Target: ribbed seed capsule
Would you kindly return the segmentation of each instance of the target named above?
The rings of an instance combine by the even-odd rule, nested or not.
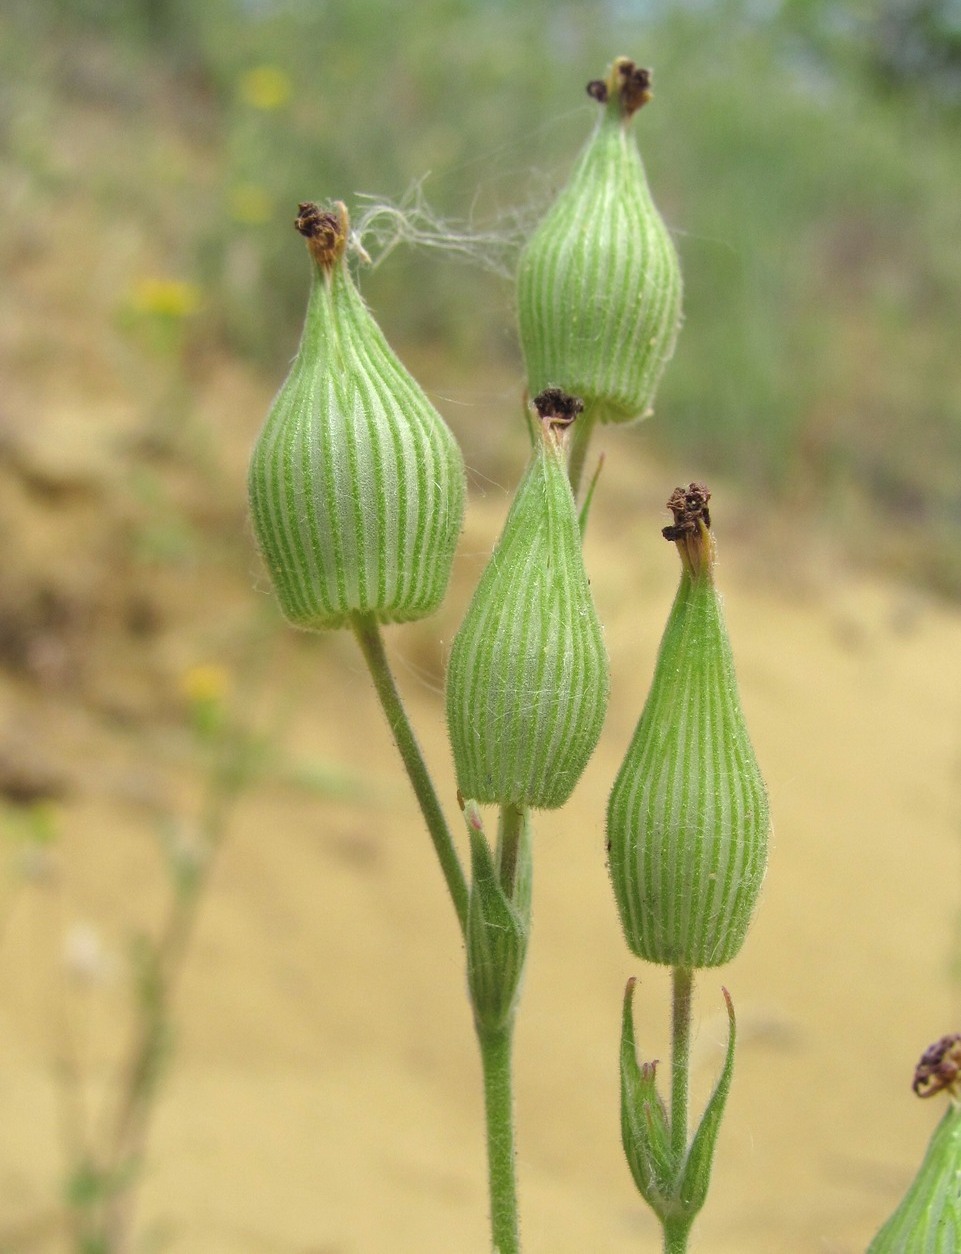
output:
[[[662,371],[673,352],[681,316],[681,275],[676,249],[651,197],[644,169],[630,126],[631,115],[651,97],[649,73],[624,57],[614,61],[608,81],[589,84],[588,92],[604,106],[603,114],[568,183],[522,252],[518,274],[518,318],[531,395],[551,385],[578,396],[601,422],[627,421],[648,415]]]
[[[539,414],[532,459],[517,492],[501,536],[453,644],[447,678],[447,715],[458,785],[463,796],[479,802],[552,809],[566,802],[596,745],[606,711],[609,684],[606,653],[583,562],[577,514],[566,471],[565,431],[580,403],[552,391],[535,399]]]
[[[306,238],[315,268],[302,340],[289,373],[274,401],[252,455],[248,484],[254,530],[285,616],[298,626],[314,629],[343,627],[353,614],[371,614],[380,622],[412,620],[432,613],[444,596],[464,512],[465,478],[461,453],[443,420],[391,350],[353,283],[344,257],[349,232],[346,209],[339,203],[333,213],[305,203],[295,225]]]
[[[868,1254],[902,1254],[916,1251],[920,1254],[956,1254],[961,1246],[961,1073],[961,1034],[943,1037],[925,1052],[917,1068],[913,1087],[918,1096],[931,1096],[940,1091],[948,1091],[952,1102],[933,1134],[921,1166],[902,1201],[868,1247]]]
[[[682,559],[681,581],[660,648],[650,693],[610,798],[607,827],[610,872],[627,944],[637,956],[658,963],[696,968],[724,964],[736,955],[747,933],[764,874],[769,828],[768,800],[741,711],[730,646],[713,577],[714,549],[707,503],[710,495],[704,485],[692,484],[687,490],[677,489],[669,503],[676,520],[663,534],[676,542]]]

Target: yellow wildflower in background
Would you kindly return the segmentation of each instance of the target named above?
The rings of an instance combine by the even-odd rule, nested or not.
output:
[[[256,184],[241,184],[230,190],[230,205],[232,217],[237,221],[249,225],[260,225],[268,221],[272,215],[274,204],[272,198],[265,188]]]
[[[188,717],[196,734],[203,740],[208,742],[218,737],[225,730],[227,717],[227,700],[231,686],[231,676],[224,666],[212,663],[192,665],[181,676],[179,682],[180,692],[186,701]]]
[[[164,278],[142,278],[135,283],[131,296],[131,305],[135,312],[142,314],[151,314],[174,319],[184,318],[194,313],[199,308],[201,294],[198,286],[188,281]]]
[[[230,675],[226,667],[215,663],[203,663],[189,667],[180,677],[179,687],[182,694],[190,704],[208,703],[222,700],[228,695],[231,685]]]
[[[287,103],[292,93],[292,83],[287,73],[279,67],[272,65],[262,65],[245,72],[240,81],[240,88],[243,99],[254,108],[268,111],[280,108]]]

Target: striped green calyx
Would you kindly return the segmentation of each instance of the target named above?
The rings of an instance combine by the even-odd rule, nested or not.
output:
[[[609,684],[606,652],[583,561],[577,514],[566,471],[566,432],[580,403],[555,391],[536,397],[535,448],[500,537],[453,644],[447,677],[447,718],[458,783],[461,795],[476,802],[549,809],[559,807],[568,799],[596,744],[606,711]]]
[[[665,537],[676,542],[682,561],[681,581],[663,637],[649,696],[609,800],[607,828],[610,872],[626,941],[635,955],[657,963],[694,968],[724,964],[738,953],[749,927],[764,874],[769,830],[768,800],[740,707],[731,650],[714,581],[714,546],[708,509],[709,491],[699,483],[676,490],[668,503],[676,522],[664,530]]]
[[[673,352],[681,318],[681,280],[679,260],[668,231],[653,202],[630,123],[633,113],[651,97],[649,73],[623,57],[614,62],[607,81],[589,84],[588,91],[603,107],[602,115],[570,179],[524,249],[519,264],[517,287],[519,327],[531,394],[553,385],[582,398],[587,410],[602,421],[622,422],[649,415],[660,375]]]
[[[917,1095],[926,1097],[942,1091],[948,1092],[952,1102],[934,1132],[919,1171],[899,1205],[868,1247],[868,1254],[902,1254],[906,1251],[921,1251],[925,1254],[955,1254],[961,1247],[961,1070],[961,1035],[954,1034],[943,1038],[926,1050],[918,1065],[913,1086]]]
[[[351,278],[345,256],[349,233],[346,207],[338,203],[330,213],[313,204],[302,204],[295,226],[306,238],[313,265],[313,277],[302,341],[289,373],[275,399],[252,453],[248,482],[253,528],[284,614],[297,626],[317,630],[345,626],[354,615],[369,615],[381,622],[414,620],[435,611],[444,596],[463,515],[466,479],[461,454],[447,426],[389,347]]]

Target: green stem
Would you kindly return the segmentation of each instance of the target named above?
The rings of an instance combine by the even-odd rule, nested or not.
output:
[[[678,1217],[664,1221],[664,1254],[687,1254],[689,1236],[693,1221],[687,1217]]]
[[[516,881],[519,848],[525,820],[525,810],[514,805],[501,806],[500,816],[499,835],[500,848],[498,861],[501,886],[506,896],[513,901]]]
[[[575,499],[577,499],[591,438],[600,416],[600,407],[596,404],[588,404],[572,425],[568,470],[568,476]]]
[[[378,624],[372,615],[359,613],[353,616],[352,625],[386,717],[420,807],[444,875],[463,935],[466,931],[468,892],[466,881],[447,822],[441,809],[433,783],[408,718],[390,669]]]
[[[674,967],[672,973],[672,1069],[671,1092],[671,1146],[675,1162],[681,1162],[687,1150],[690,1046],[691,1038],[691,1015],[693,980],[692,968]]]
[[[519,1254],[520,1248],[515,1175],[515,1157],[511,1060],[513,1023],[509,1022],[496,1030],[477,1028],[483,1065],[487,1137],[492,1247],[497,1254]]]
[[[672,972],[672,1060],[671,1083],[671,1147],[673,1161],[678,1164],[683,1163],[687,1150],[693,969],[685,967],[673,967]],[[692,1216],[683,1215],[669,1218],[664,1221],[664,1254],[686,1254],[689,1235],[693,1220]]]
[[[107,1147],[101,1173],[106,1188],[100,1232],[88,1236],[90,1250],[119,1251],[128,1248],[140,1175],[136,1169],[143,1159],[151,1120],[155,1110],[157,1077],[170,1029],[174,994],[185,965],[189,947],[217,854],[225,839],[232,809],[249,778],[246,746],[232,738],[218,749],[218,760],[211,766],[201,815],[202,857],[191,878],[177,884],[172,907],[152,957],[154,985],[147,1000],[140,1000],[136,1035],[127,1059],[120,1100],[111,1130],[105,1137]]]

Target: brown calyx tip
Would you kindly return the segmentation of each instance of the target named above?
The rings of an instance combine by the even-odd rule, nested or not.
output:
[[[583,401],[555,387],[548,387],[533,398],[533,404],[544,426],[553,432],[564,432],[582,411],[584,407]]]
[[[587,94],[593,99],[602,104],[606,104],[608,97],[608,84],[602,80],[592,80],[587,84],[586,89]]]
[[[639,66],[631,59],[622,56],[615,60],[607,87],[609,93],[616,92],[623,115],[628,119],[653,98],[652,83],[652,74],[650,70]]]
[[[298,205],[298,214],[294,222],[297,231],[306,238],[311,255],[318,264],[329,269],[343,253],[346,246],[348,233],[348,217],[346,207],[342,202],[336,202],[332,210],[324,209],[315,202],[303,202]]]
[[[667,503],[667,508],[671,510],[674,516],[674,525],[663,528],[662,533],[666,540],[677,541],[700,530],[701,523],[706,529],[711,527],[710,512],[708,506],[711,494],[706,484],[693,482],[686,488],[676,487]]]
[[[674,524],[661,529],[665,539],[676,543],[683,563],[692,574],[699,574],[703,569],[712,569],[714,554],[713,541],[710,530],[711,520],[708,505],[711,493],[705,484],[693,482],[686,488],[677,487],[666,504],[674,516]]]
[[[947,1089],[954,1100],[961,1100],[961,1034],[951,1034],[943,1037],[925,1050],[916,1068],[912,1089],[917,1096],[927,1098]]]

